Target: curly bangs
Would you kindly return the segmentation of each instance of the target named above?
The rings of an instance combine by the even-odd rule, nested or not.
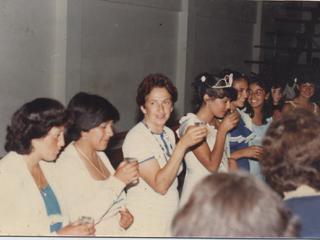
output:
[[[261,159],[262,170],[268,181],[274,189],[280,193],[293,190],[303,184],[307,184],[316,189],[320,190],[320,178],[319,174],[320,168],[320,121],[313,113],[303,109],[296,109],[291,112],[283,114],[283,115],[278,121],[274,121],[270,126],[263,141],[264,153],[263,159]]]
[[[68,123],[66,127],[65,135],[66,139],[66,143],[78,140],[81,136],[81,131],[87,131],[98,126],[102,123],[108,121],[112,121],[116,122],[120,119],[120,115],[117,109],[106,99],[98,95],[81,92],[73,97],[70,101],[67,108],[68,119]]]
[[[20,154],[29,154],[31,151],[31,140],[39,138],[46,136],[52,127],[56,127],[64,125],[66,122],[66,114],[64,106],[58,101],[53,99],[45,98],[38,98],[34,100],[25,104],[14,113],[11,119],[11,122],[7,129],[5,148],[6,151],[14,151]]]
[[[138,106],[142,106],[145,104],[146,96],[151,92],[153,88],[159,87],[160,88],[164,88],[168,91],[171,96],[171,99],[174,104],[177,101],[178,95],[176,87],[175,87],[170,79],[166,76],[160,73],[155,73],[157,74],[150,74],[146,76],[140,84],[137,91],[136,101],[138,105]]]

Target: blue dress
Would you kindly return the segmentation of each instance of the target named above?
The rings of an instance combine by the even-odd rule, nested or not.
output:
[[[268,118],[267,121],[267,123],[262,125],[256,125],[252,123],[252,130],[255,137],[250,143],[251,146],[262,146],[262,142],[268,128],[272,120],[272,118]],[[251,160],[249,161],[250,167],[250,173],[255,176],[263,180],[265,180],[265,177],[261,174],[261,170],[260,163],[256,160]]]
[[[250,129],[246,127],[245,123],[241,117],[240,120],[236,128],[229,132],[230,136],[229,140],[230,148],[230,152],[232,153],[236,151],[249,146],[249,141],[254,138],[254,135]],[[237,160],[237,164],[239,168],[243,170],[250,171],[249,159],[247,158],[241,158]]]

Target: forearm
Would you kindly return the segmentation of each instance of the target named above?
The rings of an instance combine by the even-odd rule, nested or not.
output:
[[[168,190],[177,176],[177,173],[179,169],[185,153],[186,149],[180,142],[178,142],[171,156],[171,157],[165,166],[159,170],[155,177],[155,190],[159,193],[165,195]]]
[[[216,137],[216,140],[213,148],[210,154],[210,165],[209,169],[211,172],[216,171],[219,167],[222,160],[223,155],[224,151],[226,136],[226,132],[225,132],[218,130]]]
[[[237,159],[241,158],[246,157],[244,152],[243,149],[239,149],[241,150],[237,150],[230,154],[230,157],[237,160]]]

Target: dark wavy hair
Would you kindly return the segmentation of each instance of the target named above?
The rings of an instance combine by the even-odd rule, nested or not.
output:
[[[120,115],[117,109],[106,99],[98,95],[86,93],[87,92],[80,92],[73,97],[70,101],[67,107],[68,121],[65,131],[66,145],[72,141],[77,141],[81,136],[82,131],[86,132],[93,128],[98,127],[101,123],[112,120],[115,122],[120,119]]]
[[[47,135],[51,128],[57,126],[63,126],[66,122],[66,114],[64,106],[58,101],[53,99],[45,98],[38,98],[34,100],[25,104],[16,111],[12,116],[10,125],[8,125],[6,138],[5,149],[7,151],[14,151],[20,154],[30,154],[32,150],[31,140],[34,139],[41,138]]]
[[[305,73],[299,72],[296,77],[295,79],[296,83],[294,90],[297,97],[300,93],[299,89],[298,91],[298,86],[302,85],[307,83],[315,85],[315,92],[314,96],[316,94],[317,86],[316,82],[317,84],[318,76],[314,73]]]
[[[270,94],[270,85],[265,77],[261,75],[255,75],[257,76],[253,76],[249,77],[249,86],[252,84],[256,84],[264,90],[266,94]],[[267,123],[267,119],[271,117],[272,115],[272,106],[271,106],[269,101],[267,99],[264,103],[262,110],[263,115],[262,124],[266,124]],[[246,108],[245,112],[248,113],[251,118],[255,117],[254,116],[254,112],[253,109],[249,103],[247,101],[246,104]],[[270,98],[272,96],[269,96],[269,97]]]
[[[212,88],[212,86],[216,85],[221,78],[223,78],[224,77],[219,77],[206,72],[199,74],[195,79],[192,85],[194,89],[193,103],[195,112],[197,112],[200,108],[204,101],[203,97],[207,94],[209,97],[216,98],[222,98],[226,97],[230,99],[231,101],[236,100],[237,96],[237,92],[234,88],[230,87],[222,88]],[[222,87],[225,81],[220,81]]]
[[[239,171],[232,173],[214,173],[206,177],[196,185],[188,201],[179,211],[173,219],[172,228],[173,236],[186,237],[251,237],[293,237],[298,235],[299,227],[299,223],[297,217],[292,215],[291,211],[287,209],[279,196],[263,182],[256,178],[244,172]]]
[[[274,105],[273,102],[272,93],[272,89],[275,89],[280,88],[282,93],[284,92],[285,87],[285,83],[282,82],[276,79],[274,79],[271,83],[270,92],[270,96],[268,100],[267,100],[269,105],[271,108],[272,114],[277,110],[281,112],[283,107],[284,107],[286,100],[284,95],[283,95],[278,104],[279,105]]]
[[[146,96],[151,92],[153,88],[159,87],[160,88],[164,88],[168,91],[171,96],[171,101],[172,99],[173,104],[177,101],[178,95],[176,87],[175,87],[170,79],[166,76],[160,73],[154,73],[156,74],[151,74],[147,75],[139,85],[137,91],[136,101],[139,107],[144,105],[146,100]]]
[[[272,122],[263,141],[264,155],[260,162],[261,164],[263,173],[266,177],[269,183],[275,190],[281,194],[284,192],[294,190],[301,185],[304,184],[308,185],[318,190],[320,190],[320,132],[320,119],[316,117],[313,113],[301,108],[297,108],[289,112],[283,113],[279,120]]]

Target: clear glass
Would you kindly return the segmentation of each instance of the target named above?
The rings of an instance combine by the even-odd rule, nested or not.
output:
[[[123,159],[129,163],[135,161],[137,161],[137,159],[132,157],[126,157]],[[130,184],[130,186],[133,186],[139,183],[139,179],[135,179],[137,180],[133,180]]]

